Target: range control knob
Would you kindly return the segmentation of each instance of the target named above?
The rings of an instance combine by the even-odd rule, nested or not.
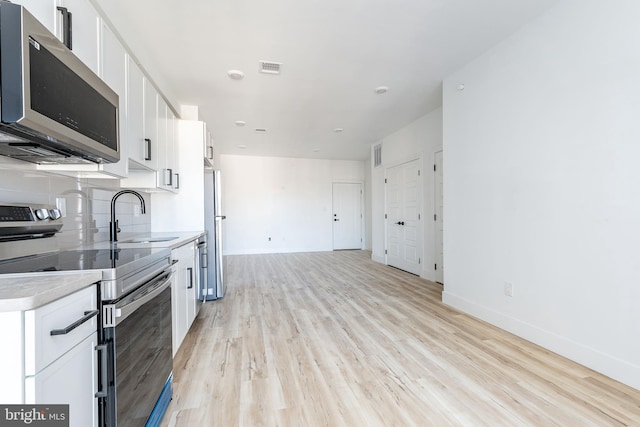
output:
[[[36,209],[34,213],[37,218],[37,219],[42,220],[48,219],[49,217],[49,210],[43,208],[41,209]]]
[[[59,209],[55,208],[49,210],[49,215],[52,220],[56,220],[60,218],[61,218],[61,212]]]

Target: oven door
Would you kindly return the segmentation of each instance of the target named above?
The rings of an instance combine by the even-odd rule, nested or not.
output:
[[[106,370],[101,367],[101,376],[106,377],[107,390],[102,407],[103,419],[100,425],[110,427],[144,426],[172,373],[171,271],[167,270],[119,301],[103,306],[103,316],[111,311],[115,316],[115,327],[104,328],[104,343],[106,350]]]

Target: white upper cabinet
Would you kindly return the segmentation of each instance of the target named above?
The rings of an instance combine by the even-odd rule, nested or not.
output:
[[[213,147],[213,140],[211,132],[207,128],[206,123],[204,126],[204,139],[203,137],[204,145],[204,164],[208,167],[213,167],[214,160]]]
[[[22,5],[37,19],[52,33],[58,36],[58,20],[60,13],[56,8],[57,4],[56,0],[12,0],[13,3]]]
[[[127,76],[127,55],[125,49],[111,29],[103,21],[101,24],[100,77],[119,95],[119,124],[120,146],[120,160],[116,163],[104,165],[104,172],[111,174],[116,177],[126,177],[128,170],[128,147],[132,144],[128,139],[127,129],[128,127],[126,82]]]
[[[167,159],[167,146],[168,142],[167,129],[167,108],[166,104],[162,98],[158,97],[157,121],[158,125],[158,170],[157,168],[158,174],[157,179],[159,188],[168,189],[172,184],[173,177],[172,173],[169,169]]]
[[[17,0],[13,3],[21,4],[50,31],[66,44],[67,35],[71,34],[71,51],[97,75],[99,75],[99,50],[100,16],[89,0]],[[71,17],[70,22],[64,18],[68,12]],[[70,31],[66,30],[70,27]]]
[[[141,70],[132,57],[128,55],[127,60],[127,115],[128,119],[127,133],[128,155],[130,162],[130,168],[141,169],[154,169],[150,162],[154,153],[151,146],[152,140],[145,135],[145,130],[144,121],[145,117],[144,98],[144,76]]]
[[[167,148],[166,152],[167,158],[167,166],[173,175],[173,178],[169,190],[177,193],[180,189],[180,168],[179,159],[180,155],[177,134],[178,128],[177,120],[173,112],[167,107]]]
[[[68,12],[72,14],[71,25],[71,49],[79,59],[83,61],[96,75],[100,75],[99,70],[99,50],[100,16],[96,10],[88,0],[60,0],[60,6],[66,8]],[[66,31],[62,12],[60,12],[56,34],[60,39],[64,41],[64,35]]]
[[[119,95],[120,162],[108,164],[80,164],[38,165],[38,169],[77,177],[122,179],[121,186],[144,189],[148,191],[167,190],[175,193],[179,190],[180,176],[178,158],[176,117],[171,109],[121,42],[117,34],[101,17],[91,0],[16,0],[17,4],[22,4],[54,34],[63,42],[71,40],[71,51],[110,86]]]

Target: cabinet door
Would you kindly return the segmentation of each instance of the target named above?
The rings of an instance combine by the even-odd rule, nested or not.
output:
[[[196,286],[195,253],[195,244],[192,242],[173,250],[172,255],[173,259],[178,261],[174,267],[174,281],[172,291],[172,309],[173,335],[173,351],[174,355],[178,350],[188,331],[195,317],[195,296]]]
[[[22,5],[37,19],[52,33],[57,35],[57,24],[59,11],[58,13],[55,0],[14,0],[11,2]]]
[[[185,250],[185,256],[186,274],[185,278],[186,284],[185,290],[186,294],[185,298],[186,300],[186,327],[187,333],[196,317],[196,300],[197,296],[196,294],[198,283],[198,278],[196,262],[196,249],[194,243],[188,245],[188,251]]]
[[[209,165],[213,167],[214,163],[213,144],[213,140],[212,136],[211,131],[207,129],[205,124],[205,133],[204,142],[205,140],[204,155],[205,159],[207,160]]]
[[[178,146],[177,129],[177,121],[171,109],[167,106],[167,167],[172,171],[173,177],[171,185],[168,189],[174,192],[179,192],[181,184],[180,173],[179,158],[180,154]]]
[[[167,113],[168,109],[166,103],[159,95],[157,100],[158,110],[157,118],[158,128],[158,153],[159,153],[157,170],[158,172],[158,188],[168,189],[172,187],[174,178],[173,173],[168,161],[168,120]]]
[[[95,349],[97,342],[97,332],[88,337],[38,374],[25,378],[25,404],[69,404],[69,417],[70,427],[78,427],[97,426],[98,422],[97,415],[97,400],[95,396],[97,389],[97,357]]]
[[[172,345],[173,355],[175,356],[186,334],[186,294],[184,290],[186,286],[183,263],[180,260],[180,249],[173,249],[173,259],[178,261],[174,266],[173,272],[172,295]]]
[[[158,158],[160,157],[160,153],[158,135],[158,99],[159,97],[157,92],[149,80],[143,77],[144,103],[144,137],[150,139],[151,143],[151,160],[144,162],[151,170],[158,170]]]
[[[100,18],[98,13],[89,0],[62,0],[61,5],[67,8],[72,14],[72,52],[89,67],[96,75],[99,75],[99,42]],[[56,33],[59,37],[62,32],[62,27]],[[58,19],[60,27],[62,24],[62,19]]]
[[[146,168],[151,167],[146,163],[151,161],[150,156],[153,155],[150,138],[149,142],[145,141],[144,122],[144,78],[142,72],[131,56],[127,56],[127,95],[126,99],[127,107],[127,129],[128,155],[129,159]]]
[[[125,49],[111,29],[102,20],[101,25],[101,46],[100,57],[101,71],[100,75],[103,81],[108,85],[118,94],[119,100],[119,124],[120,146],[120,159],[118,162],[104,165],[104,171],[109,173],[117,177],[126,177],[128,170],[128,147],[130,144],[126,130],[128,125],[126,103],[127,54]]]

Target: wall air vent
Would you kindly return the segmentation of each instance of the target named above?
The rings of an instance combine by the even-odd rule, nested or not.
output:
[[[266,133],[267,131],[267,129],[263,128],[256,128],[255,131],[257,133]]]
[[[382,163],[382,144],[378,144],[373,147],[374,163],[374,167],[379,167]]]
[[[259,68],[260,72],[268,74],[274,74],[278,75],[281,71],[282,63],[275,62],[269,61],[259,61]]]

